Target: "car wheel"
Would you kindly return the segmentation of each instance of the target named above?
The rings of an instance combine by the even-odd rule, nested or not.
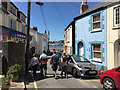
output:
[[[73,77],[77,77],[78,75],[77,76],[77,71],[74,67],[72,72],[73,76]]]
[[[109,78],[105,78],[103,81],[103,88],[106,90],[115,90],[115,84],[113,80]]]

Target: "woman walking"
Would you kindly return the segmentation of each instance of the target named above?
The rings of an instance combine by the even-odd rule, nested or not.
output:
[[[65,73],[65,77],[68,78],[67,67],[67,58],[65,54],[65,53],[62,54],[61,63],[62,70],[61,73],[61,77],[63,74],[64,71]]]
[[[33,71],[33,76],[36,77],[36,73],[37,67],[39,64],[38,58],[34,52],[32,59],[31,57],[31,61],[29,65],[29,69],[31,66]]]

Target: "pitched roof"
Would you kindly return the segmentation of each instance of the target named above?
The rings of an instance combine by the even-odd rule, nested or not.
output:
[[[83,13],[74,18],[75,20],[81,17],[84,16],[94,12],[98,10],[103,9],[113,4],[115,4],[116,2],[101,2],[94,6],[95,6],[82,13]],[[120,2],[120,1],[119,1]],[[117,2],[118,3],[118,2]]]

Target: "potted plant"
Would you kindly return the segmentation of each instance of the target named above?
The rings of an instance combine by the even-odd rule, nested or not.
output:
[[[8,68],[8,71],[6,77],[3,78],[2,83],[4,85],[10,85],[10,84],[14,79],[14,82],[17,78],[18,80],[19,73],[21,69],[21,65],[17,64],[14,65]]]

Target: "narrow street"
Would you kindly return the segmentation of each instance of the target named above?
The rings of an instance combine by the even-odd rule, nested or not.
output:
[[[102,86],[100,83],[99,79],[95,79],[85,78],[80,79],[82,78],[75,78],[71,75],[68,76],[68,79],[67,79],[63,76],[62,78],[59,74],[60,72],[59,71],[57,72],[58,78],[59,79],[54,79],[50,64],[49,63],[48,61],[48,73],[47,78],[39,80],[37,80],[33,82],[29,83],[29,85],[27,85],[27,88],[92,88],[90,89],[96,88],[94,89],[98,88],[99,90],[103,87]],[[40,76],[38,73],[38,78]]]

